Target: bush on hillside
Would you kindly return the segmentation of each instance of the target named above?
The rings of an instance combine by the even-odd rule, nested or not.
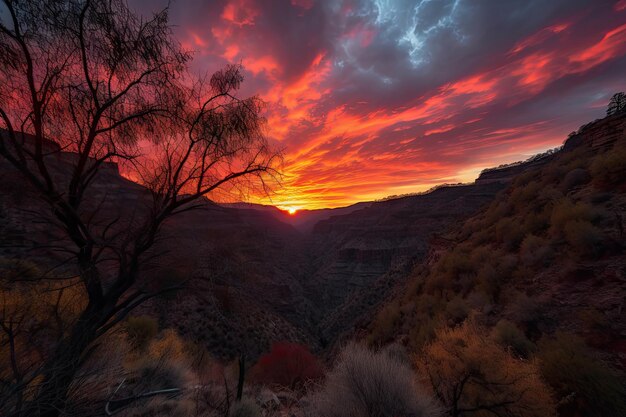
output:
[[[408,344],[412,349],[417,351],[422,349],[424,345],[430,342],[435,336],[435,331],[439,324],[437,321],[428,316],[418,316],[415,320],[416,325],[412,326],[409,330],[408,339]]]
[[[401,317],[401,312],[399,303],[393,301],[392,303],[385,305],[378,313],[371,329],[370,336],[370,340],[382,343],[387,342],[397,331],[397,326]]]
[[[251,379],[257,382],[265,384],[276,384],[293,389],[298,385],[312,379],[317,379],[323,376],[323,371],[317,358],[304,346],[296,343],[281,342],[272,344],[270,352],[262,356],[250,371]]]
[[[435,396],[443,401],[450,415],[455,416],[470,415],[484,417],[496,415],[502,417],[546,417],[554,415],[555,408],[550,388],[541,380],[536,362],[516,359],[486,336],[483,330],[470,321],[466,321],[462,326],[453,329],[445,328],[438,331],[436,339],[424,349],[423,356],[417,359],[418,369],[426,375]]]
[[[552,338],[542,339],[539,344],[539,355],[542,374],[546,380],[556,391],[562,400],[561,415],[579,415],[594,417],[622,416],[626,415],[626,388],[623,377],[618,374],[603,362],[595,358],[581,339],[571,334],[558,333]]]
[[[531,354],[535,349],[535,346],[515,324],[507,320],[502,319],[498,322],[492,330],[491,335],[492,337],[498,344],[506,349],[510,349],[514,355],[524,358],[529,358]]]
[[[549,241],[540,237],[530,234],[525,237],[520,246],[520,256],[523,263],[529,266],[544,266],[549,265],[554,255],[554,253]]]
[[[583,168],[577,168],[568,172],[562,181],[561,186],[564,191],[568,191],[574,188],[574,187],[581,186],[587,183],[591,180],[591,177],[587,170]]]
[[[135,352],[126,359],[125,368],[137,377],[136,388],[139,392],[173,388],[185,388],[193,384],[196,378],[191,369],[191,364],[185,348],[185,343],[173,329],[166,329],[147,343],[147,347],[142,352]]]
[[[32,281],[40,279],[45,275],[36,263],[22,259],[0,258],[0,284],[6,285],[14,282],[15,281]]]
[[[504,249],[508,251],[512,251],[518,248],[525,236],[526,232],[518,220],[513,218],[502,218],[495,225],[495,233],[497,241],[501,244]]]
[[[556,203],[553,208],[550,220],[551,227],[550,231],[553,236],[561,236],[563,235],[566,224],[572,221],[585,221],[593,223],[598,221],[601,217],[601,213],[591,205],[583,202],[574,203],[570,198],[564,198]]]
[[[447,303],[445,313],[449,323],[452,324],[458,324],[464,321],[468,317],[470,310],[467,304],[463,298],[458,296],[451,300]]]
[[[603,247],[604,236],[600,230],[587,221],[577,220],[579,221],[571,221],[566,224],[564,228],[564,234],[567,242],[577,253],[581,255],[594,257],[599,255],[602,251]]]
[[[396,355],[391,355],[384,351],[376,352],[355,344],[350,344],[344,348],[334,369],[328,374],[322,389],[310,398],[311,407],[310,412],[311,416],[328,417],[365,417],[400,416],[431,417],[440,416],[440,411],[434,400],[417,385],[415,375],[409,364],[405,363]]]
[[[539,208],[535,210],[530,210],[522,216],[522,226],[527,236],[529,234],[542,235],[549,228],[550,224],[550,210],[546,208],[547,203]]]
[[[509,304],[507,317],[512,321],[524,327],[527,335],[530,331],[538,334],[538,328],[549,319],[546,309],[546,306],[539,301],[536,296],[529,296],[524,293],[515,291],[511,296],[511,301]]]
[[[504,265],[499,265],[496,260],[492,260],[493,264],[491,262],[483,264],[477,275],[474,283],[478,290],[487,296],[488,300],[492,302],[498,299],[503,281],[510,276],[511,271]]]
[[[146,349],[151,340],[158,334],[158,324],[156,320],[147,316],[134,316],[128,318],[126,324],[126,330],[130,344],[134,349],[142,351]]]
[[[624,183],[626,176],[626,148],[616,146],[615,148],[610,151],[596,157],[591,165],[591,172],[593,179],[598,185],[605,186],[615,185]]]

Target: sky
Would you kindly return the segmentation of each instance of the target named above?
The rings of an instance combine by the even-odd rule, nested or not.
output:
[[[561,145],[569,132],[590,121],[603,116],[611,94],[626,90],[626,0],[189,0],[177,0],[170,5],[170,19],[183,46],[194,51],[193,69],[198,72],[212,72],[231,62],[243,64],[246,78],[241,94],[261,96],[266,102],[267,136],[284,151],[283,184],[272,197],[252,196],[252,201],[291,209],[337,207],[388,196],[422,191],[440,183],[472,182],[482,169],[528,158],[532,155]],[[166,5],[166,0],[130,0],[131,6],[146,15]]]

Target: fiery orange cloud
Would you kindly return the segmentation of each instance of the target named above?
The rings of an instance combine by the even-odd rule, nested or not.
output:
[[[362,160],[354,150],[340,156],[334,155],[332,149],[321,151],[323,144],[336,137],[352,138],[366,136],[365,142],[374,141],[383,128],[406,122],[422,123],[434,119],[444,120],[468,107],[479,108],[511,97],[511,91],[503,87],[512,82],[518,86],[516,101],[521,101],[538,94],[555,81],[568,75],[584,72],[626,51],[626,25],[608,31],[598,42],[587,46],[581,45],[570,51],[537,52],[514,60],[500,67],[440,87],[437,93],[421,100],[413,107],[398,111],[381,110],[364,115],[351,114],[344,106],[328,111],[322,131],[307,141],[305,146],[298,149],[288,149],[286,171],[290,174],[279,201],[295,201],[307,207],[334,206],[352,203],[366,195],[376,198],[380,198],[396,189],[384,187],[386,180],[372,182],[361,173],[356,179],[354,173],[343,178],[338,173],[338,166],[348,171],[352,167],[351,163],[363,164],[371,170],[379,166],[381,160],[385,161],[380,171],[394,168],[386,163],[401,160],[397,154],[390,154],[376,160]],[[481,147],[493,147],[494,143],[512,137],[523,137],[530,143],[529,147],[537,149],[537,141],[548,146],[563,138],[552,136],[542,139],[540,135],[530,136],[528,125],[508,131],[499,130],[482,134],[490,140]],[[325,188],[336,190],[344,188],[348,191],[343,199],[333,195],[330,199],[311,198],[303,184],[314,182],[313,179],[325,182]],[[327,169],[334,174],[323,179],[313,176],[309,171],[311,166],[332,158],[333,166]],[[453,167],[439,167],[442,172],[437,178],[441,181],[472,180],[455,174]],[[423,137],[454,130],[454,125],[448,124],[424,132]],[[552,36],[556,36],[565,29],[567,25],[548,28]],[[424,178],[411,185],[417,190],[429,187],[422,186]],[[527,149],[522,141],[516,151],[522,154]],[[459,153],[468,152],[465,147],[454,151]],[[415,170],[415,178],[419,178],[419,170]],[[314,91],[312,97],[319,97]],[[319,186],[313,190],[320,192]],[[499,163],[500,159],[493,160]]]
[[[603,74],[607,63],[617,61],[626,55],[626,24],[616,19],[598,19],[603,23],[590,27],[585,10],[560,16],[507,43],[490,59],[440,79],[409,97],[402,89],[411,85],[400,76],[419,81],[420,64],[409,70],[398,63],[403,58],[388,51],[401,45],[418,50],[424,39],[407,35],[394,43],[380,43],[380,38],[393,30],[382,26],[384,10],[368,21],[358,19],[364,14],[357,2],[345,1],[333,6],[312,0],[289,0],[272,2],[276,7],[268,14],[269,3],[256,0],[226,0],[209,29],[190,28],[183,42],[226,61],[242,62],[248,72],[253,94],[258,93],[267,103],[268,136],[284,151],[284,184],[268,202],[284,208],[314,208],[343,206],[354,202],[427,189],[439,183],[471,180],[481,168],[519,159],[559,144],[575,122],[558,113],[558,104],[545,115],[535,108],[543,99],[559,103],[552,90],[558,86],[572,90],[591,73]],[[606,98],[582,89],[575,97],[586,101],[576,109],[595,108]],[[335,13],[346,29],[333,33],[340,24],[324,25],[324,13]],[[605,6],[613,14],[626,10],[626,0],[621,0]],[[380,81],[384,79],[399,98],[390,97]],[[310,18],[311,30],[307,32],[299,22]],[[265,196],[252,196],[251,201],[268,203]],[[428,64],[429,54],[425,50],[423,62]],[[352,77],[362,77],[353,86]],[[361,62],[353,57],[362,52]],[[609,88],[621,88],[614,81]],[[448,70],[435,67],[431,72]]]

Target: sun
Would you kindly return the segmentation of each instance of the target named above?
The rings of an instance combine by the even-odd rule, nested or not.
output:
[[[297,205],[285,204],[287,205],[282,205],[276,206],[277,208],[290,215],[294,215],[303,207],[301,207]]]

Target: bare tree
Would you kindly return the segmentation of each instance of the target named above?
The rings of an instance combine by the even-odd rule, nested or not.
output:
[[[132,13],[124,0],[2,0],[0,11],[0,155],[14,168],[49,206],[53,219],[65,235],[85,304],[71,324],[28,377],[18,371],[13,393],[20,393],[39,380],[30,399],[8,400],[14,415],[26,415],[57,416],[64,409],[72,382],[99,338],[127,316],[132,309],[168,288],[151,291],[137,285],[164,223],[173,216],[197,206],[204,196],[224,187],[266,186],[266,180],[274,176],[278,155],[271,150],[263,134],[262,102],[256,97],[241,99],[236,94],[243,80],[240,66],[229,66],[209,77],[195,79],[187,69],[191,56],[173,39],[166,8],[145,20]],[[118,164],[132,177],[143,183],[149,191],[144,210],[108,212],[106,195],[97,201],[93,187],[102,171],[112,163]],[[54,162],[64,156],[72,168],[60,174]]]

